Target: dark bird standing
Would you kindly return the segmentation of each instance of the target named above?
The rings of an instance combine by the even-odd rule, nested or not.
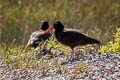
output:
[[[50,32],[49,32],[45,34],[44,33],[45,30],[49,29],[49,22],[45,21],[45,23],[44,21],[41,27],[41,30],[33,32],[30,36],[29,41],[28,39],[27,47],[32,47],[36,48],[40,43],[45,41],[46,40],[50,38],[48,37],[52,37],[51,36]]]
[[[98,44],[101,42],[93,38],[89,37],[88,36],[84,34],[79,32],[79,30],[72,29],[74,30],[71,29],[70,31],[68,30],[64,31],[64,26],[61,22],[57,21],[59,22],[55,22],[53,25],[54,30],[55,28],[55,35],[57,40],[61,43],[70,47],[71,47],[72,50],[71,55],[71,59],[74,55],[74,47],[78,46],[79,45],[94,44]]]

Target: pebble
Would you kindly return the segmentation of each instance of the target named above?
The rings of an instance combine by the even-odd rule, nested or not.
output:
[[[120,53],[113,54],[111,53],[97,53],[93,54],[84,54],[84,58],[82,60],[81,58],[73,60],[73,62],[70,62],[65,59],[64,56],[60,56],[54,57],[54,58],[58,59],[59,63],[60,64],[61,64],[61,68],[62,70],[64,66],[65,67],[67,68],[67,72],[65,74],[64,72],[60,73],[56,73],[57,68],[55,67],[51,68],[45,76],[42,76],[42,71],[35,68],[27,69],[29,70],[15,69],[9,70],[9,68],[5,65],[6,66],[2,67],[4,65],[0,65],[0,78],[3,80],[18,80],[16,79],[23,80],[27,79],[30,80],[71,80],[69,79],[78,80],[120,80]],[[81,63],[82,61],[84,64],[88,69],[88,71],[86,72],[82,72],[76,71],[79,73],[75,75],[75,69],[74,67]],[[64,64],[61,63],[63,63],[64,61]]]

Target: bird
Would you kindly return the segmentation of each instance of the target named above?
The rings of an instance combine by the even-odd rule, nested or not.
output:
[[[82,33],[80,33],[80,31],[75,29],[71,30],[73,29],[68,29],[67,31],[67,28],[65,32],[64,27],[64,25],[59,21],[55,21],[57,22],[54,22],[52,27],[51,28],[51,29],[55,29],[55,36],[58,42],[62,43],[63,44],[70,47],[71,49],[72,50],[70,56],[71,54],[71,58],[74,57],[74,47],[81,45],[92,44],[100,44],[100,41],[90,37]]]
[[[30,37],[26,46],[27,47],[31,47],[35,48],[38,47],[41,42],[43,42],[51,37],[51,33],[49,32],[45,34],[44,35],[44,31],[48,29],[49,31],[49,22],[48,21],[44,21],[41,26],[41,30],[33,32],[30,36]]]

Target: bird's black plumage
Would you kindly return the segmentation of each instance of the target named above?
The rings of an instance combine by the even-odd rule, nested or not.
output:
[[[74,30],[70,29],[72,30],[67,30],[67,28],[64,32],[64,26],[61,22],[57,21],[59,22],[55,22],[53,25],[54,30],[55,28],[55,35],[57,40],[61,43],[70,47],[71,47],[72,51],[74,48],[75,47],[79,45],[94,44],[98,44],[101,42],[93,38],[89,37],[86,35],[82,33],[81,34],[78,30],[72,29]]]
[[[69,47],[74,48],[76,46],[80,45],[93,44],[98,44],[101,42],[93,38],[89,37],[86,35],[82,33],[78,32],[78,29],[77,31],[73,30],[72,32],[72,28],[70,31],[64,31],[64,25],[60,22],[55,22],[53,25],[53,26],[55,29],[55,35],[58,41],[64,44],[64,45],[71,46]]]
[[[41,30],[33,32],[30,36],[30,37],[28,41],[27,46],[36,48],[40,43],[50,38],[48,37],[51,37],[51,33],[49,31],[47,34],[43,34],[41,33],[49,28],[49,22],[46,21],[45,23],[44,21],[41,27]]]

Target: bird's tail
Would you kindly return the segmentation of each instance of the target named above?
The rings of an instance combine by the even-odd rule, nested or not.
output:
[[[101,42],[100,41],[93,38],[89,38],[87,41],[89,42],[87,43],[96,44],[101,44]]]

